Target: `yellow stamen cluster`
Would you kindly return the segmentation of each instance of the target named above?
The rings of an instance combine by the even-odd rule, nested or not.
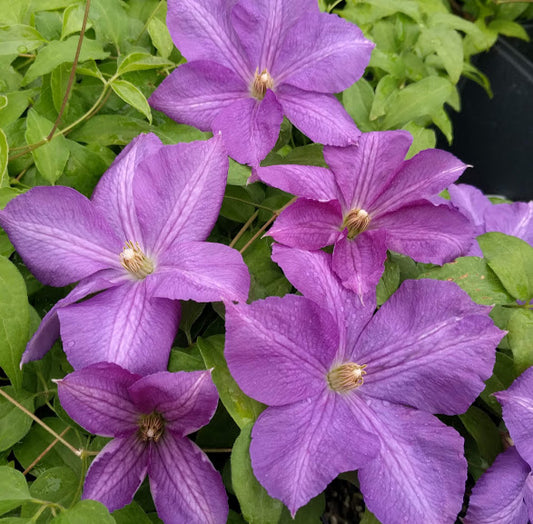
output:
[[[348,228],[348,238],[351,239],[355,238],[357,235],[363,232],[368,228],[370,221],[370,217],[367,211],[363,209],[353,209],[344,217],[343,228]]]
[[[257,67],[254,77],[251,88],[251,95],[259,100],[263,99],[268,89],[272,89],[274,85],[274,82],[270,74],[266,68],[260,74]]]
[[[347,362],[333,369],[328,373],[327,378],[330,388],[334,391],[341,393],[347,392],[357,388],[363,384],[366,365],[359,365],[352,362]]]
[[[143,442],[151,441],[156,442],[160,439],[164,432],[165,428],[165,421],[162,415],[156,412],[144,415],[141,415],[138,421],[138,435]]]
[[[154,266],[152,261],[148,258],[145,255],[141,249],[138,242],[127,241],[120,255],[120,260],[123,267],[138,279],[143,279],[154,271]]]

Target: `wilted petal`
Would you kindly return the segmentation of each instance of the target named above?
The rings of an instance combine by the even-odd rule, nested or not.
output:
[[[375,44],[365,38],[358,27],[335,15],[315,12],[303,14],[287,33],[272,71],[274,79],[280,83],[287,83],[305,90],[327,93],[342,92],[360,78],[369,62],[371,53]]]
[[[387,185],[390,180],[402,165],[408,150],[412,142],[412,136],[405,130],[363,133],[355,145],[343,148],[331,146],[324,146],[324,159],[334,174],[335,179],[342,193],[345,209],[367,209]]]
[[[344,399],[330,391],[317,397],[285,406],[270,407],[260,415],[253,428],[250,452],[254,474],[270,495],[283,501],[294,516],[298,508],[306,504],[309,500],[323,491],[326,487],[339,473],[356,469],[367,463],[377,454],[379,446],[377,438],[363,429],[348,408]]]
[[[58,301],[48,312],[43,318],[37,330],[29,342],[23,355],[21,361],[21,366],[30,361],[41,359],[49,350],[55,341],[59,337],[60,331],[59,320],[57,314],[58,310],[82,299],[91,294],[116,285],[122,280],[128,277],[121,272],[113,269],[100,271],[83,280],[64,298]]]
[[[341,235],[342,214],[339,203],[335,201],[327,202],[318,202],[301,198],[292,204],[282,212],[268,232],[275,240],[288,246],[311,250],[316,250],[336,242]]]
[[[370,511],[382,522],[453,523],[461,509],[467,474],[467,464],[463,454],[463,439],[456,431],[439,421],[436,417],[420,411],[379,401],[364,401],[356,395],[346,395],[346,399],[350,401],[353,416],[363,429],[376,435],[380,443],[379,456],[359,469],[358,476],[365,503]]]
[[[110,436],[127,437],[136,431],[139,412],[128,395],[128,388],[141,378],[114,364],[107,362],[102,362],[71,373],[61,380],[57,381],[59,398],[64,409],[71,417],[83,427],[92,433],[104,436]]]
[[[342,360],[353,347],[362,330],[374,313],[375,307],[375,301],[369,295],[362,304],[359,297],[344,287],[332,271],[331,264],[331,255],[322,251],[310,252],[275,244],[272,249],[272,259],[279,264],[289,281],[307,298],[328,310],[335,319],[340,339],[337,357]]]
[[[451,203],[464,215],[469,219],[476,228],[476,234],[481,234],[485,232],[485,211],[492,207],[492,203],[480,190],[473,186],[465,184],[451,184],[448,188]]]
[[[533,245],[533,202],[526,203],[524,202],[516,202],[514,203],[493,205],[485,211],[485,217],[486,219],[485,228],[486,232],[497,231],[520,238]]]
[[[168,4],[167,25],[175,45],[186,58],[190,62],[194,60],[210,60],[221,64],[234,70],[245,81],[253,76],[253,71],[247,61],[246,54],[239,41],[230,23],[230,12],[236,0],[196,0],[192,2],[188,0],[170,0]]]
[[[280,45],[291,27],[302,14],[319,12],[317,3],[313,0],[241,0],[232,9],[231,18],[232,24],[236,31],[243,46],[246,50],[250,63],[261,71],[265,68],[271,71],[280,50]]]
[[[412,158],[406,161],[380,196],[374,201],[370,210],[375,216],[391,212],[409,203],[434,196],[454,182],[468,166],[448,152],[435,149],[429,149],[420,152]]]
[[[441,264],[451,261],[460,256],[465,256],[474,241],[474,229],[468,219],[458,212],[444,205],[436,206],[426,201],[416,201],[388,214],[377,217],[372,222],[372,227],[386,231],[386,242],[389,249],[409,256],[419,262]]]
[[[284,113],[294,125],[314,142],[338,146],[347,146],[355,143],[361,134],[357,127],[340,102],[332,95],[306,91],[290,85],[282,85],[276,91],[276,95],[283,109]]]
[[[212,381],[210,371],[181,372],[171,373],[165,371],[144,377],[129,387],[129,394],[132,401],[140,412],[149,413],[156,411],[164,417],[167,429],[180,436],[194,432],[207,424],[212,417],[216,409],[218,401],[218,393]]]
[[[238,100],[224,108],[217,116],[213,122],[213,134],[221,132],[228,154],[239,163],[257,166],[273,148],[277,141],[283,117],[283,112],[275,94],[268,89],[263,100],[259,101],[251,97],[244,99]]]
[[[196,127],[204,131],[210,131],[215,117],[221,110],[240,98],[246,98],[250,96],[248,86],[231,70],[215,62],[199,60],[181,65],[167,77],[163,81],[151,96],[149,102],[152,107],[163,112],[174,120]]]
[[[386,256],[385,232],[369,230],[362,233],[350,241],[346,236],[336,243],[333,253],[332,267],[342,282],[344,286],[360,296],[364,302],[369,294],[372,303],[375,298],[375,288],[383,273]]]
[[[84,302],[62,308],[58,311],[63,347],[72,366],[77,369],[102,361],[113,362],[131,371],[144,375],[166,369],[171,345],[178,327],[179,307],[178,302],[159,298],[150,298],[147,292],[146,281],[140,282],[129,282],[101,293]]]
[[[150,487],[158,515],[166,524],[180,524],[184,523],[199,524],[225,524],[228,513],[227,496],[220,476],[202,450],[186,438],[175,438],[172,434],[167,432],[160,441],[151,447],[149,472]]]
[[[468,512],[464,519],[465,524],[528,524],[528,512],[524,500],[526,482],[530,474],[530,468],[517,452],[515,447],[511,447],[497,457],[491,467],[483,474],[474,487],[469,501]]]
[[[287,165],[275,165],[257,168],[256,172],[259,179],[268,185],[278,188],[294,195],[314,200],[322,201],[326,201],[338,199],[339,195],[339,191],[332,172],[326,168],[314,166],[304,166],[293,164]]]
[[[110,512],[117,510],[130,503],[135,493],[140,486],[147,473],[148,461],[148,451],[145,444],[134,434],[128,438],[122,439],[114,439],[105,446],[92,463],[88,471],[84,486],[82,499],[97,500],[106,506]]]
[[[495,359],[495,348],[505,333],[495,327],[489,315],[490,308],[475,304],[465,292],[452,282],[425,279],[415,281],[405,280],[398,290],[380,309],[369,323],[359,339],[352,357],[354,362],[367,365],[364,386],[364,394],[393,402],[401,402],[432,413],[456,414],[463,413],[485,387],[484,381],[490,377]]]
[[[224,193],[228,169],[228,160],[220,136],[209,140],[177,144],[163,147],[156,158],[151,158],[144,162],[135,179],[134,195],[140,223],[150,252],[156,256],[170,248],[176,241],[205,240],[216,222]]]
[[[143,236],[137,215],[134,196],[134,179],[142,161],[155,162],[162,150],[166,148],[154,133],[138,135],[124,148],[101,178],[91,199],[95,206],[103,212],[107,219],[114,227],[122,242],[135,241],[144,246],[146,240]]]
[[[100,270],[111,267],[120,268],[119,254],[122,249],[122,242],[112,229],[104,216],[86,197],[69,187],[56,186],[54,187],[36,187],[12,200],[0,212],[0,223],[31,272],[44,284],[61,287],[86,277]]]
[[[228,306],[226,310],[226,331],[225,354],[229,368],[233,376],[245,393],[259,401],[271,405],[283,405],[316,395],[327,387],[326,375],[338,345],[338,334],[333,319],[328,312],[305,298],[287,294],[284,298],[272,297],[246,305]]]
[[[522,373],[512,384],[506,391],[502,391],[495,394],[496,398],[499,400],[503,407],[503,417],[507,427],[518,451],[530,466],[533,464],[533,433],[531,429],[533,426],[533,366]]]
[[[245,302],[248,296],[250,281],[249,271],[240,254],[237,250],[222,244],[203,242],[186,242],[177,244],[159,256],[157,272],[153,274],[147,282],[150,296],[170,299],[193,300],[198,302],[225,301],[240,301]]]

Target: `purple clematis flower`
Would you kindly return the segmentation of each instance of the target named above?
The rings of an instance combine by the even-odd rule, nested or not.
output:
[[[533,368],[529,368],[520,375],[507,390],[494,394],[503,406],[503,418],[515,444],[498,457],[478,481],[473,489],[465,522],[469,524],[487,523],[510,524],[525,524],[529,521],[533,521],[533,475],[531,469],[533,462]]]
[[[476,236],[489,232],[499,232],[517,237],[527,242],[533,246],[533,201],[528,203],[521,202],[494,204],[478,189],[472,186],[464,184],[458,184],[448,187],[451,204],[471,221],[475,228]],[[483,256],[478,243],[474,241],[467,255],[478,256]]]
[[[133,374],[114,364],[99,363],[75,372],[58,381],[58,393],[62,405],[72,418],[91,433],[115,438],[102,449],[89,468],[85,482],[82,498],[98,500],[113,511],[129,504],[147,474],[158,515],[167,524],[195,523],[200,524],[225,524],[228,511],[227,499],[221,477],[202,450],[185,436],[207,425],[217,408],[218,396],[209,371],[169,373],[161,372],[143,377]]]
[[[463,254],[474,240],[472,226],[460,213],[444,205],[435,205],[426,199],[437,194],[460,176],[466,166],[451,154],[440,150],[424,150],[408,161],[403,160],[412,142],[412,136],[405,131],[363,133],[357,146],[344,148],[324,147],[324,156],[329,168],[293,165],[278,165],[259,168],[256,175],[265,183],[301,197],[282,213],[268,232],[275,240],[289,246],[309,250],[316,250],[334,243],[333,268],[345,286],[362,296],[374,289],[383,272],[387,249],[407,255],[420,262],[443,264]]]
[[[44,285],[61,286],[80,281],[67,297],[59,301],[45,317],[23,355],[22,363],[41,358],[48,350],[60,332],[67,357],[75,369],[100,361],[114,362],[132,371],[145,374],[166,369],[170,347],[176,333],[179,317],[179,299],[201,301],[246,300],[249,286],[249,274],[240,254],[226,245],[204,242],[216,221],[224,192],[229,162],[219,136],[208,141],[164,146],[154,134],[140,135],[121,153],[103,176],[90,200],[69,187],[37,187],[11,201],[0,214],[0,222],[28,267]],[[103,290],[94,297],[76,304],[79,300]]]
[[[167,22],[173,41],[188,61],[166,78],[149,99],[151,105],[174,119],[215,133],[221,130],[228,153],[239,162],[257,166],[275,145],[284,114],[305,134],[315,142],[343,146],[356,142],[360,132],[333,93],[343,91],[360,78],[369,61],[374,44],[364,38],[359,28],[335,15],[319,12],[316,0],[169,0]]]
[[[272,256],[303,296],[270,297],[247,305],[228,306],[226,313],[226,357],[231,373],[246,394],[269,406],[259,417],[253,429],[250,452],[254,474],[271,496],[281,499],[293,514],[310,499],[322,491],[339,473],[358,468],[360,486],[367,506],[383,524],[406,522],[453,522],[461,508],[467,467],[463,454],[463,442],[458,433],[438,420],[433,413],[455,414],[464,412],[484,388],[483,381],[490,376],[495,358],[495,348],[504,333],[493,325],[488,308],[475,304],[455,283],[429,280],[406,281],[374,316],[375,302],[369,297],[362,303],[357,295],[343,287],[331,268],[331,255],[321,251],[309,252],[276,245]]]

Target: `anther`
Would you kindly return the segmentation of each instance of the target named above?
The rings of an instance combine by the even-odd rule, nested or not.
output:
[[[352,362],[342,364],[338,367],[331,370],[327,376],[328,384],[333,391],[344,393],[360,387],[363,383],[364,379],[366,365],[359,365]]]
[[[268,89],[272,89],[274,85],[274,82],[270,74],[266,68],[260,74],[257,67],[254,77],[251,88],[251,92],[252,96],[260,100],[263,99]]]
[[[148,258],[145,255],[141,249],[138,242],[128,241],[125,245],[123,250],[120,255],[120,261],[122,266],[129,272],[139,279],[143,279],[154,271],[154,266],[152,261]]]
[[[347,228],[348,232],[348,238],[351,239],[355,238],[357,235],[363,232],[368,228],[370,221],[370,217],[367,211],[363,209],[352,209],[345,217],[343,223],[343,228]]]
[[[164,432],[165,428],[165,421],[162,415],[156,412],[145,415],[141,415],[138,421],[138,435],[143,442],[151,441],[156,442],[160,439]]]

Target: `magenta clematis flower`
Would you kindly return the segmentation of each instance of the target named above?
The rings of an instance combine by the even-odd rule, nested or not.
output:
[[[316,0],[169,0],[167,22],[173,41],[188,61],[166,78],[149,99],[151,105],[174,119],[215,133],[221,130],[228,153],[239,162],[257,166],[275,145],[284,114],[305,134],[315,142],[343,146],[354,143],[360,134],[353,121],[332,93],[343,91],[360,78],[369,61],[374,44],[364,38],[360,29],[335,15],[319,12]]]
[[[0,222],[26,264],[42,283],[60,287],[80,280],[67,297],[57,303],[45,317],[23,355],[22,363],[41,358],[48,350],[60,333],[68,359],[75,369],[100,361],[114,362],[132,371],[145,374],[166,369],[170,348],[176,332],[179,318],[179,299],[202,301],[246,300],[249,286],[249,273],[239,253],[225,245],[204,242],[216,221],[224,193],[228,162],[220,137],[203,142],[164,146],[154,134],[140,135],[121,153],[103,176],[90,200],[69,187],[37,187],[11,201],[0,214]],[[97,296],[76,304],[80,300],[97,291]]]
[[[503,418],[515,444],[498,457],[478,481],[473,489],[465,522],[469,524],[487,523],[510,524],[525,524],[529,521],[533,521],[533,476],[531,469],[533,462],[533,368],[529,368],[520,375],[507,390],[494,394],[503,406]]]
[[[218,394],[208,371],[168,373],[161,372],[143,377],[131,373],[114,364],[99,363],[75,372],[58,381],[58,394],[62,405],[72,418],[91,433],[114,438],[100,452],[89,468],[85,482],[82,498],[97,500],[113,511],[129,504],[147,474],[158,515],[167,524],[195,523],[200,524],[225,524],[228,511],[227,499],[221,477],[202,450],[186,437],[207,424],[217,408]]]
[[[456,431],[438,420],[433,413],[455,414],[464,412],[484,388],[483,381],[491,375],[496,346],[503,335],[488,316],[489,308],[475,304],[455,283],[426,280],[404,282],[397,292],[374,315],[375,303],[368,296],[363,304],[357,295],[343,287],[331,268],[331,255],[321,251],[309,252],[277,245],[272,256],[303,296],[272,297],[246,305],[228,306],[226,313],[226,357],[231,373],[246,394],[269,406],[259,417],[253,428],[250,455],[255,475],[271,496],[281,499],[293,514],[310,499],[319,493],[341,472],[358,469],[360,486],[367,506],[383,524],[406,522],[453,522],[461,508],[467,471],[462,439]]]
[[[527,242],[533,246],[533,201],[528,203],[521,202],[494,204],[478,189],[466,184],[459,184],[448,187],[451,204],[471,221],[475,228],[475,236],[490,232],[499,232],[517,237]],[[478,243],[474,241],[467,255],[478,256],[483,256]]]
[[[345,286],[363,296],[375,287],[383,272],[387,249],[407,255],[420,262],[443,264],[463,254],[473,242],[473,228],[461,214],[445,205],[435,205],[428,200],[457,179],[467,166],[449,153],[439,150],[424,150],[408,161],[403,160],[413,140],[407,131],[367,132],[361,136],[358,145],[345,148],[324,147],[324,156],[329,168],[293,165],[278,165],[259,168],[256,175],[265,183],[301,197],[281,214],[268,233],[277,241],[288,246],[309,250],[316,250],[334,243],[333,268]]]

